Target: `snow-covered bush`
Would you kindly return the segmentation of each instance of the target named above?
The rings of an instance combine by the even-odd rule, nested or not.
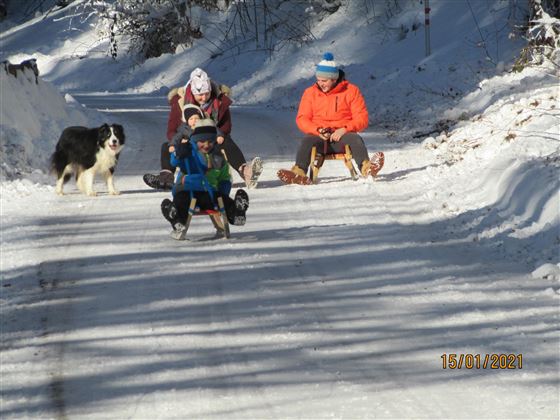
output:
[[[166,53],[174,53],[179,45],[191,46],[194,40],[202,37],[200,25],[193,17],[193,7],[201,7],[208,10],[218,10],[228,4],[225,0],[124,0],[108,1],[90,0],[83,5],[85,9],[95,11],[100,17],[100,38],[109,38],[110,48],[109,52],[115,59],[118,50],[119,44],[124,43],[130,52],[138,53],[145,58],[157,57]]]
[[[205,30],[215,26],[224,41],[224,46],[215,45],[218,49],[216,55],[241,45],[249,45],[256,49],[277,50],[287,43],[303,44],[314,39],[311,29],[312,22],[335,12],[350,1],[346,0],[298,0],[288,2],[282,0],[133,0],[87,0],[83,6],[83,15],[94,14],[100,17],[98,30],[100,39],[109,40],[109,53],[114,59],[124,44],[129,52],[139,53],[142,58],[157,57],[167,53],[175,53],[179,46],[190,47],[195,39],[202,38]],[[217,13],[226,12],[224,21]],[[398,5],[398,0],[391,0],[391,5]]]
[[[522,50],[521,54],[514,67],[514,71],[520,71],[527,65],[537,65],[542,64],[545,60],[549,60],[559,66],[560,54],[560,11],[556,1],[556,6],[549,5],[550,13],[546,11],[541,0],[534,0],[532,4],[531,16],[527,33],[528,45]]]

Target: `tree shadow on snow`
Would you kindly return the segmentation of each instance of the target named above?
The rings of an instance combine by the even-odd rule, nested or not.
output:
[[[449,235],[447,230],[476,223],[485,227],[485,218],[495,218],[483,209],[466,213],[453,220],[413,225],[388,224],[338,225],[282,228],[251,232],[258,241],[200,243],[193,246],[157,241],[134,252],[119,252],[120,237],[128,228],[113,232],[115,240],[105,252],[101,245],[97,254],[55,258],[42,264],[4,273],[13,285],[25,285],[10,291],[28,303],[8,306],[3,310],[2,335],[5,354],[32,346],[38,354],[52,359],[57,392],[67,412],[91,414],[108,402],[143,394],[205,390],[281,390],[291,386],[351,384],[369,391],[416,388],[496,375],[500,371],[479,369],[450,371],[441,368],[442,353],[517,353],[532,348],[523,360],[532,376],[508,375],[509,384],[558,386],[557,382],[531,366],[557,366],[557,359],[543,339],[554,333],[553,319],[557,314],[557,302],[530,299],[549,286],[546,280],[526,281],[524,266],[497,259],[492,244],[470,241],[468,229]],[[54,226],[73,248],[104,241],[96,239],[105,217],[82,218],[77,236],[76,220],[55,216],[38,222],[38,236],[51,234]],[[6,401],[19,401],[3,412],[11,416],[40,414],[54,404],[53,400],[38,401],[34,396],[47,392],[48,384],[14,387],[4,381],[2,391]],[[498,206],[504,210],[512,206],[506,196]],[[149,235],[160,228],[156,226],[141,234]],[[71,365],[81,360],[89,362],[81,367]],[[225,414],[209,408],[207,414]],[[168,372],[178,373],[166,382]],[[244,414],[229,410],[228,415]]]

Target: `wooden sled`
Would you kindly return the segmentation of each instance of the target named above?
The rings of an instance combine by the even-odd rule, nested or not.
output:
[[[192,198],[189,206],[187,219],[185,225],[185,233],[187,232],[193,216],[208,215],[210,218],[216,230],[216,234],[226,238],[230,238],[230,233],[229,224],[226,213],[224,203],[222,197],[217,197],[217,208],[208,210],[202,210],[196,207],[197,198]]]
[[[351,151],[349,146],[345,145],[345,153],[331,153],[319,152],[316,146],[313,146],[311,153],[311,163],[309,171],[309,176],[312,183],[317,185],[318,179],[318,174],[325,160],[343,160],[345,165],[348,169],[353,180],[355,181],[359,179],[358,174],[353,164]]]

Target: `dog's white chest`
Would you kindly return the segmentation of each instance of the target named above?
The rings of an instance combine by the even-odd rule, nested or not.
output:
[[[117,162],[117,158],[115,154],[108,151],[104,148],[101,148],[96,155],[96,162],[94,166],[96,172],[102,172],[107,171],[115,166]]]

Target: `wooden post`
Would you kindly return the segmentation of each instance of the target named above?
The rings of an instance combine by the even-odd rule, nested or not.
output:
[[[429,0],[424,0],[425,4],[425,41],[426,57],[430,55],[431,54],[430,35],[430,18],[429,14],[430,14]]]

